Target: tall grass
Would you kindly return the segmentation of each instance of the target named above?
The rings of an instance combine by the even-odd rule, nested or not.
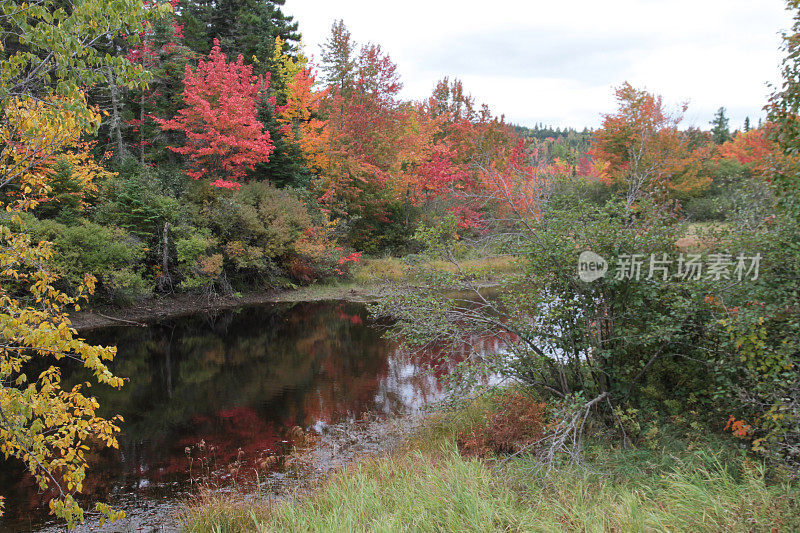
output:
[[[752,466],[735,473],[712,455],[701,454],[659,474],[630,475],[630,471],[605,470],[601,462],[586,469],[566,466],[546,481],[537,481],[529,475],[532,459],[523,457],[501,465],[462,457],[451,441],[434,452],[417,451],[364,461],[333,475],[324,486],[307,498],[299,498],[268,508],[233,504],[229,501],[208,502],[185,515],[187,531],[477,531],[584,531],[588,532],[669,531],[800,531],[800,495],[794,486],[766,483],[763,468]],[[607,450],[608,462],[615,463],[614,455],[628,452]]]
[[[201,493],[182,507],[179,516],[183,531],[198,532],[229,533],[253,531],[259,530],[258,524],[265,523],[270,517],[274,504],[269,500],[255,499],[234,493],[219,493],[210,491]]]
[[[189,531],[477,531],[584,531],[588,532],[637,531],[794,531],[800,530],[800,509],[795,488],[766,484],[762,469],[754,468],[737,480],[726,468],[712,461],[686,469],[675,469],[654,477],[638,479],[621,479],[611,473],[600,474],[576,468],[562,470],[546,482],[534,483],[526,474],[525,459],[508,463],[499,470],[481,461],[461,457],[455,447],[449,445],[435,455],[416,453],[362,462],[335,475],[318,491],[307,498],[290,501],[270,509],[256,509],[219,500],[187,514]]]
[[[385,258],[369,258],[363,259],[353,272],[353,278],[356,283],[363,284],[385,281],[413,280],[413,267],[399,258],[387,257]],[[516,258],[507,256],[467,259],[460,262],[460,266],[466,274],[476,279],[494,280],[499,275],[516,271],[518,267]],[[416,265],[416,268],[434,269],[452,273],[457,272],[457,267],[450,262],[440,261],[428,261],[421,265]]]
[[[525,514],[523,505],[509,488],[505,486],[480,462],[462,459],[454,449],[436,459],[417,453],[402,457],[368,461],[349,469],[346,473],[334,476],[324,488],[307,500],[298,500],[277,508],[269,520],[259,524],[266,531],[496,531],[522,530]]]
[[[534,531],[634,532],[645,531],[800,531],[800,488],[787,482],[768,481],[764,466],[750,461],[731,442],[706,434],[689,437],[677,428],[664,428],[657,447],[617,448],[600,439],[591,440],[585,451],[587,466],[566,465],[555,469],[547,480],[535,477],[536,458],[522,455],[505,461],[501,458],[477,459],[462,456],[456,444],[460,435],[485,425],[483,418],[499,405],[483,399],[456,415],[441,414],[408,440],[405,446],[388,456],[368,459],[337,472],[311,494],[271,505],[256,505],[211,495],[187,508],[183,516],[186,531],[253,532],[350,531]]]

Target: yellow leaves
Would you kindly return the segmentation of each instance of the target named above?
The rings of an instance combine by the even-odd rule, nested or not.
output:
[[[298,73],[307,67],[308,60],[300,51],[297,55],[295,60],[284,50],[286,42],[279,37],[275,37],[273,52],[271,59],[272,64],[275,65],[273,75],[276,75],[283,82],[282,85],[286,88],[282,91],[284,97],[288,99],[289,92],[289,86],[293,81]],[[302,49],[302,44],[297,47]]]
[[[68,306],[77,306],[78,299],[94,290],[95,278],[87,275],[77,297],[72,297],[54,288],[59,277],[45,268],[46,259],[53,255],[50,243],[33,244],[28,236],[18,231],[25,230],[18,212],[12,210],[16,231],[0,224],[0,335],[5,340],[0,347],[0,403],[4,415],[0,420],[0,453],[22,460],[43,490],[58,482],[65,495],[50,501],[50,510],[72,523],[82,520],[83,512],[71,493],[81,491],[86,468],[87,441],[94,436],[100,436],[99,442],[108,447],[118,447],[115,435],[120,431],[117,425],[95,415],[100,403],[94,398],[85,396],[78,385],[69,391],[62,390],[59,368],[50,366],[40,373],[36,381],[29,383],[25,370],[29,364],[39,365],[68,356],[79,361],[96,375],[98,381],[119,388],[125,381],[111,373],[104,362],[114,358],[115,348],[88,345],[71,327],[64,309]],[[19,286],[19,280],[27,280],[29,298],[39,305],[26,305],[22,299],[12,298],[8,291]]]
[[[94,508],[101,514],[100,521],[102,526],[106,517],[110,522],[115,522],[122,519],[126,516],[124,511],[115,511],[110,508],[107,504],[101,503],[97,503]]]
[[[3,115],[0,128],[0,174],[4,179],[16,182],[20,187],[15,203],[7,205],[5,209],[20,210],[31,210],[49,191],[48,183],[53,173],[54,157],[66,148],[78,146],[81,134],[93,129],[101,120],[100,113],[88,108],[82,93],[77,100],[67,100],[53,96],[40,99],[20,98],[10,100],[2,111]],[[90,174],[97,174],[101,169],[97,166],[88,165],[86,154],[78,166]]]

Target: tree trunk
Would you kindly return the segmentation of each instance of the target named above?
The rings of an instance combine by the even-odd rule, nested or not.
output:
[[[116,151],[115,156],[118,163],[122,163],[124,155],[124,147],[121,132],[122,117],[121,117],[122,105],[118,86],[110,69],[108,71],[108,79],[111,96],[112,110],[112,117],[110,127],[110,131],[116,142]]]
[[[169,222],[165,222],[163,229],[162,244],[162,257],[161,272],[156,280],[157,288],[160,290],[166,292],[172,292],[172,279],[169,270],[169,230],[170,226]]]
[[[145,104],[145,99],[144,92],[142,90],[140,100],[140,119],[139,123],[140,141],[140,164],[143,168],[145,163],[144,126],[144,122],[145,114],[144,110]],[[168,226],[168,222],[165,226],[165,233]]]

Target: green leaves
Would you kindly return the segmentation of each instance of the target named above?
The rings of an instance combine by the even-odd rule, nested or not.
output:
[[[5,108],[12,96],[18,99],[19,95],[40,96],[48,94],[54,87],[60,111],[74,113],[80,116],[83,128],[91,132],[95,126],[88,118],[89,114],[80,95],[85,89],[106,81],[106,70],[110,68],[114,75],[130,87],[143,87],[147,80],[143,73],[124,58],[101,53],[97,47],[121,35],[131,41],[136,41],[143,24],[165,14],[170,9],[169,4],[157,4],[147,9],[140,0],[118,0],[110,3],[98,0],[75,1],[69,14],[52,0],[32,4],[1,0],[0,9],[4,16],[0,44],[7,54],[0,56],[0,101]]]

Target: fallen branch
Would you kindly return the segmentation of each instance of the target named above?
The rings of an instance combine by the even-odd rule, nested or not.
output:
[[[112,317],[98,312],[94,312],[99,316],[110,320],[140,327],[147,327],[147,324],[139,322],[132,321],[124,319]]]

